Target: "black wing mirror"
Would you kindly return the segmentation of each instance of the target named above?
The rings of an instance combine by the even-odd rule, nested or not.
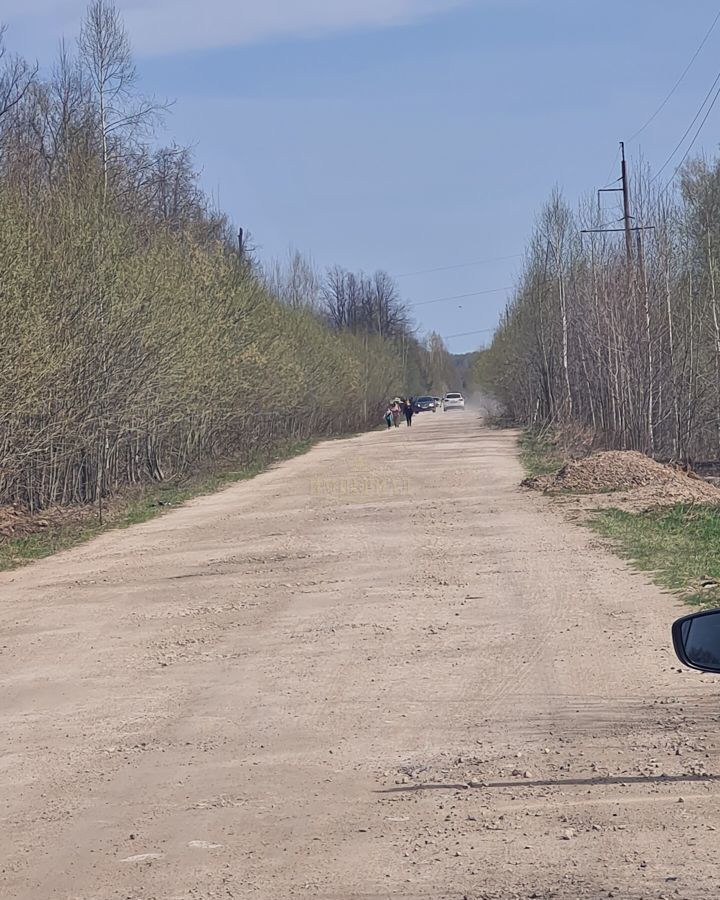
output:
[[[681,662],[688,667],[711,673],[720,673],[720,610],[716,610],[689,615],[678,620],[672,625],[672,634],[675,651]]]

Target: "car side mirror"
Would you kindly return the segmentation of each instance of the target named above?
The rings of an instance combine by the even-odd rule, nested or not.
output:
[[[691,668],[710,673],[720,673],[720,609],[688,615],[674,622],[672,629],[672,635],[675,652],[682,663]]]

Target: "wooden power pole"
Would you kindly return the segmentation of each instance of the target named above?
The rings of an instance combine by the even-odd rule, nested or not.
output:
[[[604,227],[593,229],[583,229],[581,234],[624,232],[625,236],[628,279],[632,278],[633,264],[633,233],[639,233],[645,230],[652,230],[655,226],[636,226],[632,225],[633,219],[630,210],[630,198],[628,172],[624,142],[620,141],[621,153],[621,176],[615,183],[621,182],[619,187],[606,187],[598,190],[598,209],[600,209],[600,193],[621,192],[623,196],[623,207],[622,228]]]
[[[621,176],[623,199],[623,208],[624,212],[623,219],[625,234],[628,271],[632,270],[632,233],[630,207],[629,186],[627,172],[627,166],[625,154],[625,145],[622,140],[620,143],[621,153]]]

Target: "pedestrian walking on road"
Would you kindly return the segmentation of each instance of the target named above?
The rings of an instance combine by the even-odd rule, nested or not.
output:
[[[400,417],[401,415],[401,410],[400,401],[396,400],[392,404],[391,408],[393,419],[393,423],[396,428],[399,428]]]
[[[388,405],[386,411],[384,418],[388,429],[391,429],[393,424],[393,416],[392,409],[390,405]]]
[[[408,427],[412,427],[412,420],[414,411],[413,406],[413,398],[410,398],[404,402],[404,413],[406,421]]]

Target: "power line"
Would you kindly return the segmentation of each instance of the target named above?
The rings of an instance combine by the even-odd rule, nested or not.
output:
[[[449,340],[462,337],[472,336],[480,334],[491,333],[497,329],[491,328],[489,329],[485,329],[474,331],[456,334],[443,337],[443,340]]]
[[[620,145],[618,145],[611,169],[606,179],[606,187],[610,187],[611,184],[616,184],[619,179],[618,179],[610,183],[610,179],[615,169],[616,165],[619,159],[621,150],[620,149]]]
[[[395,276],[397,278],[403,278],[432,273],[437,272],[447,271],[475,266],[495,262],[505,261],[521,257],[523,254],[518,253],[512,255],[482,259],[460,264],[445,266],[405,273]]]
[[[716,15],[713,21],[686,67],[665,98],[645,123],[630,137],[628,142],[634,141],[654,120],[664,108],[674,95],[678,88],[685,78],[710,37],[720,19],[720,10]]]
[[[720,95],[720,88],[718,88],[709,107],[692,140],[674,171],[672,176],[665,186],[665,190],[674,179],[680,169],[691,151],[696,141],[716,103]]]
[[[655,181],[667,167],[682,145],[695,124],[700,117],[708,101],[720,82],[720,72],[718,72],[713,84],[704,99],[696,114],[680,140],[676,146],[661,167],[651,179],[651,184]],[[691,145],[692,146],[704,124],[717,99],[717,93],[708,111]]]
[[[432,304],[445,302],[483,295],[487,295],[501,292],[511,290],[511,287],[504,287],[502,288],[485,290],[463,294],[433,299],[409,304],[410,308]]]

